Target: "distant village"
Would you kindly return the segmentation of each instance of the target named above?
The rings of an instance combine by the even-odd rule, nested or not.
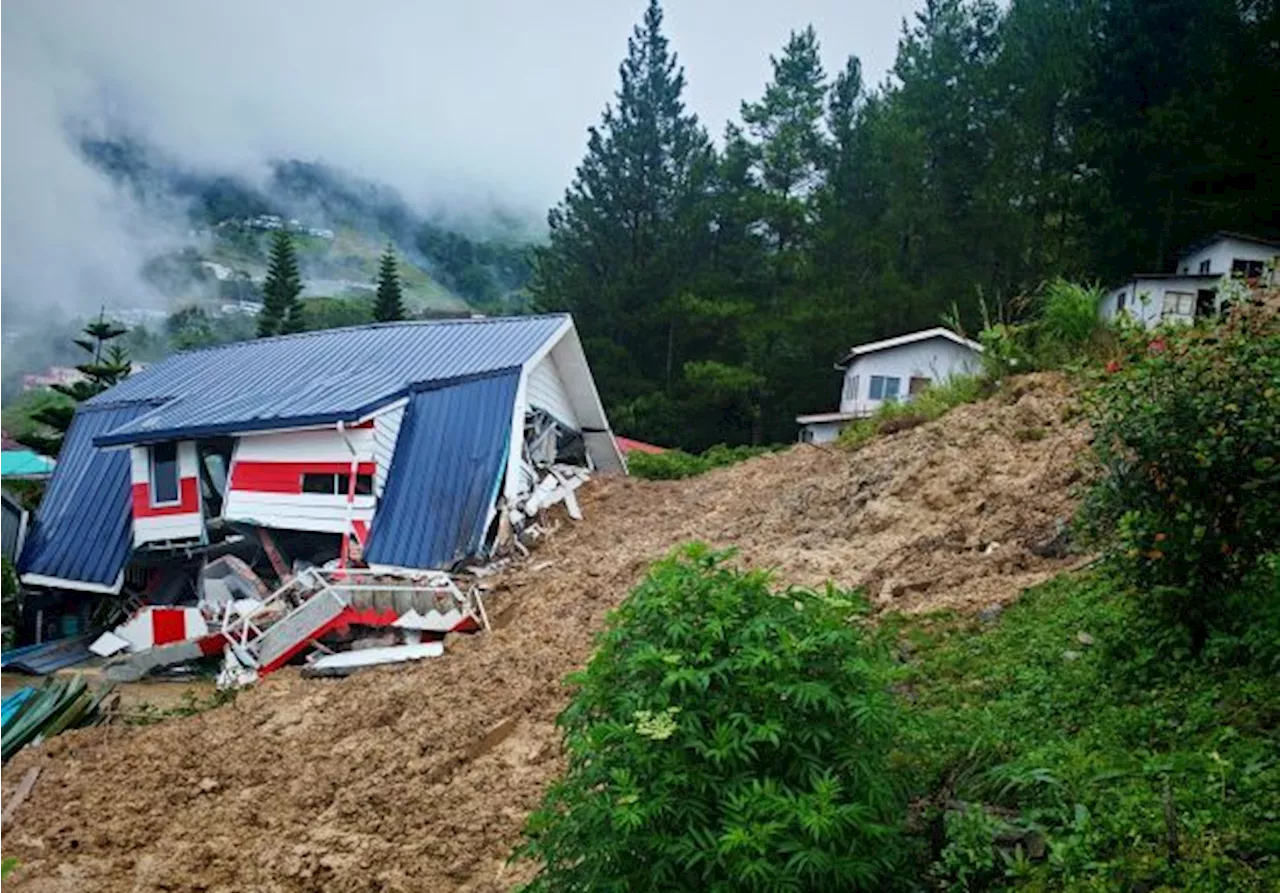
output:
[[[270,231],[282,230],[329,240],[335,239],[335,231],[327,228],[307,226],[296,218],[284,219],[281,215],[261,214],[247,218],[233,218],[221,221],[214,226],[213,230],[247,230]],[[192,236],[205,235],[208,231],[192,231]]]

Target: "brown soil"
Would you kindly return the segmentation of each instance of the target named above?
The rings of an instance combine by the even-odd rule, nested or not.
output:
[[[873,441],[857,453],[805,446],[682,482],[595,481],[584,496],[585,522],[563,528],[522,565],[496,576],[487,603],[496,628],[491,634],[451,639],[444,658],[339,680],[303,680],[291,669],[276,674],[222,709],[142,728],[110,727],[71,733],[19,755],[5,771],[6,797],[30,765],[44,766],[39,782],[5,837],[3,854],[20,859],[15,888],[36,891],[499,891],[528,876],[529,868],[504,863],[524,820],[562,764],[554,720],[569,696],[560,680],[589,657],[593,635],[653,559],[689,538],[739,547],[743,563],[774,568],[781,583],[866,585],[876,603],[897,609],[974,608],[1006,602],[1069,565],[1072,559],[1039,557],[1031,549],[1051,539],[1072,508],[1069,492],[1087,434],[1065,419],[1072,400],[1060,378],[1023,378],[989,403],[957,408],[941,420]]]

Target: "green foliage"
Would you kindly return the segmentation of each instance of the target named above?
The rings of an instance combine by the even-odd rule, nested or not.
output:
[[[300,332],[305,328],[304,310],[300,297],[302,286],[293,240],[286,230],[276,230],[272,235],[272,242],[267,276],[263,288],[263,305],[258,317],[258,336],[263,337]]]
[[[377,289],[373,314],[377,322],[386,322],[405,319],[405,314],[395,252],[392,245],[388,244],[380,260],[377,281]]]
[[[1138,590],[1193,633],[1193,650],[1199,650],[1209,626],[1223,621],[1224,595],[1233,591],[1280,538],[1277,496],[1280,486],[1280,322],[1267,313],[1235,312],[1226,323],[1163,328],[1155,333],[1130,332],[1122,359],[1113,362],[1087,399],[1098,476],[1081,511],[1082,527],[1103,545],[1114,564]]]
[[[938,830],[930,876],[937,885],[955,890],[1014,889],[1100,893],[1113,890],[1266,891],[1280,885],[1280,762],[1275,745],[1280,690],[1274,683],[1277,665],[1258,659],[1231,636],[1214,633],[1199,664],[1168,660],[1170,632],[1141,601],[1124,597],[1123,582],[1103,572],[1062,577],[1026,593],[993,623],[961,617],[890,618],[885,629],[908,658],[900,688],[912,698],[912,716],[900,749],[902,768],[913,780],[918,826]],[[1280,641],[1279,589],[1274,589],[1270,618],[1255,610],[1249,620],[1259,640]],[[1169,825],[1176,831],[1176,854],[1171,859]],[[1280,586],[1280,574],[1254,585]]]
[[[91,357],[75,367],[84,377],[70,384],[53,384],[52,391],[63,396],[65,400],[47,399],[30,409],[27,418],[31,424],[25,432],[14,433],[15,439],[42,455],[56,458],[75,412],[76,405],[110,388],[129,375],[133,366],[128,353],[122,346],[110,343],[128,333],[128,328],[105,318],[105,308],[98,317],[85,325],[80,336],[72,340],[81,349]]]
[[[769,448],[744,446],[732,447],[719,443],[700,454],[690,454],[680,450],[667,450],[658,454],[637,452],[630,453],[627,458],[628,470],[632,476],[654,480],[678,480],[698,475],[716,468],[729,466],[770,452]]]
[[[306,299],[302,302],[304,326],[307,331],[320,330],[366,324],[374,321],[374,304],[366,297],[342,298],[321,296]]]
[[[682,890],[731,891],[886,890],[896,885],[906,854],[900,826],[902,804],[888,768],[896,724],[885,655],[868,641],[855,621],[862,602],[833,589],[773,591],[766,573],[733,571],[721,563],[724,556],[695,545],[659,563],[613,615],[586,670],[571,677],[577,693],[559,719],[569,757],[569,770],[527,822],[527,841],[518,854],[541,861],[544,870],[527,888],[532,891]]]
[[[904,430],[940,417],[955,406],[975,402],[991,395],[993,387],[985,377],[978,376],[956,375],[942,382],[932,383],[924,390],[907,401],[883,403],[871,416],[851,422],[841,432],[839,441],[841,445],[852,449],[863,445],[878,435]]]
[[[0,585],[2,585],[2,600],[0,606],[3,643],[3,648],[9,648],[14,644],[20,613],[20,590],[18,578],[14,567],[8,557],[2,557],[0,561]]]

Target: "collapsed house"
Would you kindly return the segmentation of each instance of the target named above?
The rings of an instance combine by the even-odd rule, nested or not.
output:
[[[580,518],[574,491],[594,471],[625,471],[571,317],[547,316],[389,323],[263,339],[190,351],[155,364],[80,405],[19,559],[20,581],[88,619],[84,599],[106,596],[131,603],[134,627],[152,630],[140,639],[117,635],[134,652],[181,646],[206,654],[226,649],[229,660],[257,672],[279,665],[336,628],[397,625],[407,639],[474,623],[482,611],[449,574],[484,562],[537,533],[540,513],[557,502]],[[57,622],[44,616],[37,640]]]

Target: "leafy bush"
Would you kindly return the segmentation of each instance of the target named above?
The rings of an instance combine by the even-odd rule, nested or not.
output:
[[[1219,325],[1180,326],[1126,336],[1127,356],[1108,365],[1108,372],[1086,399],[1099,475],[1081,510],[1081,527],[1098,541],[1134,588],[1157,597],[1159,604],[1191,631],[1193,651],[1199,651],[1211,626],[1220,619],[1226,594],[1235,590],[1280,537],[1280,324],[1273,316],[1240,311]]]
[[[1100,317],[1098,308],[1104,294],[1099,288],[1056,278],[1045,285],[1042,293],[1035,298],[1029,318],[1022,322],[996,321],[984,318],[984,327],[977,338],[984,348],[982,361],[985,376],[997,381],[1010,375],[1040,370],[1063,369],[1084,360],[1107,358],[1112,351],[1114,338],[1113,325]]]
[[[892,888],[904,859],[904,838],[899,829],[901,804],[888,763],[896,721],[885,652],[869,644],[851,618],[862,604],[834,590],[773,592],[767,573],[734,571],[701,545],[659,562],[614,614],[587,669],[570,678],[579,690],[559,719],[569,757],[568,771],[527,823],[527,842],[517,854],[543,862],[543,870],[528,888],[534,891],[735,891],[880,890]]]
[[[983,376],[952,376],[946,381],[930,384],[925,390],[906,401],[884,403],[869,417],[855,421],[841,430],[840,443],[845,447],[856,448],[880,434],[894,433],[938,418],[956,406],[977,401],[991,395],[991,385]]]
[[[678,480],[698,475],[715,468],[729,466],[771,451],[769,447],[737,446],[732,447],[719,443],[700,454],[692,454],[679,450],[668,450],[658,454],[634,452],[627,456],[628,472],[637,477],[656,480]]]

